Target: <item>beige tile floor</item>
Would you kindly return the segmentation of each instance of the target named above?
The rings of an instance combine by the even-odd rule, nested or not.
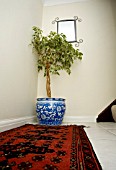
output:
[[[116,170],[116,123],[91,123],[85,122],[87,123],[68,123],[66,124],[71,124],[84,125],[88,127],[84,128],[91,143],[97,156],[100,163],[103,169],[104,170]]]

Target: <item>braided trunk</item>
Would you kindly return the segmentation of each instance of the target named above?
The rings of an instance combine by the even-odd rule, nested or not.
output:
[[[47,97],[51,98],[51,93],[50,80],[50,74],[49,69],[50,67],[48,62],[46,65],[46,87]]]

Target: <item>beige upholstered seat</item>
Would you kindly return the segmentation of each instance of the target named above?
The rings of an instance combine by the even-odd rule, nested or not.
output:
[[[113,105],[112,108],[111,106],[112,116],[115,122],[116,122],[116,105]]]

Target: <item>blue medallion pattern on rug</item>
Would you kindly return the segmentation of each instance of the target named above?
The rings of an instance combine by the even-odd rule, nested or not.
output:
[[[59,125],[61,124],[65,113],[66,107],[65,103],[65,99],[61,98],[38,98],[37,101],[36,107],[37,117],[39,121],[39,124],[42,125]]]

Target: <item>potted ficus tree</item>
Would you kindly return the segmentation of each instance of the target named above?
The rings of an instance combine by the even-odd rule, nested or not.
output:
[[[34,34],[33,32],[31,44],[34,52],[38,55],[38,72],[39,72],[44,69],[44,76],[46,76],[46,87],[47,97],[45,98],[37,98],[37,107],[36,105],[37,116],[39,120],[39,124],[48,125],[58,125],[62,123],[63,118],[65,111],[65,99],[61,98],[51,98],[50,76],[52,74],[60,75],[59,70],[65,70],[69,75],[71,72],[71,67],[74,61],[78,59],[81,60],[83,55],[79,50],[74,48],[71,43],[67,42],[66,37],[64,34],[58,34],[55,32],[50,32],[48,36],[43,36],[43,31],[39,28],[35,26],[33,28]]]

